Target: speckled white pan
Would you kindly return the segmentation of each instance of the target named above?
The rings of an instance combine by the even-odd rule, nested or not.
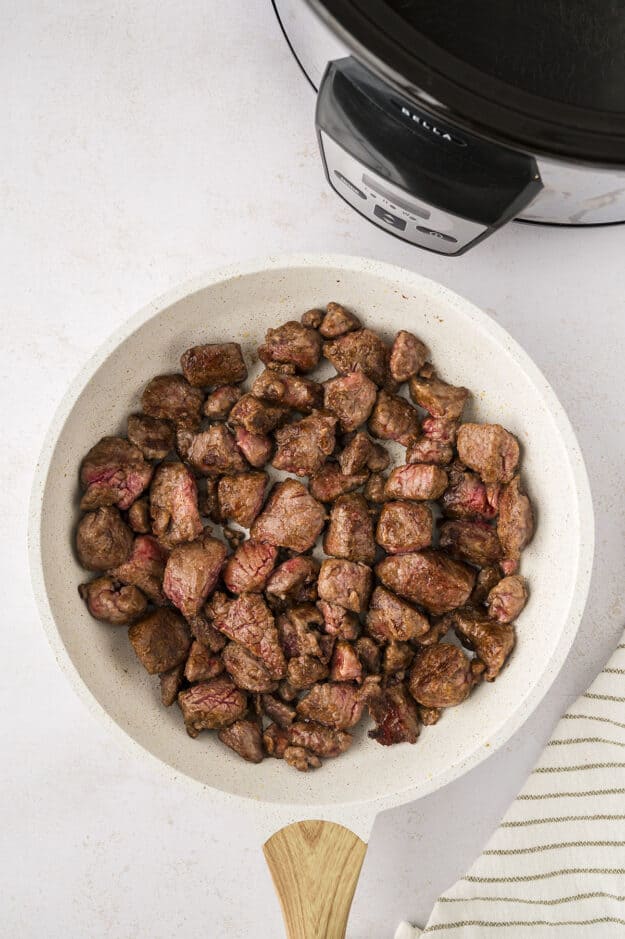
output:
[[[123,740],[155,757],[170,779],[185,777],[206,787],[209,799],[250,811],[268,835],[282,825],[304,817],[340,821],[366,838],[377,812],[424,795],[461,775],[500,747],[531,713],[552,683],[574,639],[587,595],[593,555],[593,513],[585,467],[569,422],[548,383],[517,344],[489,318],[461,297],[413,272],[355,257],[274,257],[216,271],[165,296],[135,316],[103,346],[68,390],[50,429],[38,464],[30,511],[30,552],[34,589],[45,628],[59,663],[90,708]],[[472,417],[502,423],[518,436],[523,446],[523,475],[539,517],[537,533],[523,560],[523,573],[530,579],[531,599],[518,622],[518,647],[496,683],[482,685],[462,706],[448,710],[437,726],[424,729],[417,744],[383,748],[362,733],[347,754],[306,775],[295,772],[279,761],[267,759],[259,766],[246,764],[207,733],[193,741],[186,735],[178,708],[160,706],[157,680],[149,677],[134,657],[125,631],[92,621],[78,595],[77,586],[84,578],[72,551],[72,533],[77,518],[78,468],[82,456],[102,435],[125,431],[125,416],[138,408],[141,389],[152,375],[177,369],[181,352],[199,342],[241,340],[249,362],[266,329],[331,300],[343,302],[388,339],[402,327],[425,339],[444,378],[473,390]]]

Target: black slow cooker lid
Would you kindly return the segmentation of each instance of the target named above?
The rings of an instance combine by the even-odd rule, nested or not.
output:
[[[514,4],[493,0],[314,0],[313,4],[327,12],[343,33],[352,38],[366,61],[374,64],[404,86],[433,97],[467,127],[531,151],[597,164],[625,165],[625,2],[621,0],[515,0]]]

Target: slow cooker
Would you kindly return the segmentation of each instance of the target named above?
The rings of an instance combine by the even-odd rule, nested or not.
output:
[[[625,4],[620,0],[518,0],[513,4],[490,0],[272,0],[283,32],[300,66],[317,93],[316,122],[319,147],[329,184],[341,198],[377,226],[408,242],[447,255],[460,255],[510,220],[563,225],[593,225],[625,222]]]

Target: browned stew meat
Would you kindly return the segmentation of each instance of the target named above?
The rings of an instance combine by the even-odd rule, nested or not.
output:
[[[177,704],[190,737],[209,731],[237,757],[255,764],[272,757],[303,773],[345,752],[354,742],[350,732],[367,713],[374,724],[368,736],[383,746],[417,742],[422,726],[436,725],[445,708],[460,705],[480,683],[497,680],[516,644],[515,621],[528,601],[528,581],[519,573],[522,553],[534,532],[534,512],[520,475],[521,451],[516,437],[500,425],[462,421],[470,391],[440,378],[421,339],[404,329],[394,337],[380,336],[346,306],[332,302],[269,330],[257,351],[263,366],[250,377],[241,346],[237,342],[205,343],[182,352],[181,372],[154,376],[142,390],[141,410],[128,416],[126,436],[104,436],[84,457],[79,470],[81,515],[75,530],[76,560],[93,576],[78,588],[93,619],[108,626],[127,626],[135,656],[149,674],[159,677],[162,705]],[[314,371],[329,362],[337,373],[321,382]]]

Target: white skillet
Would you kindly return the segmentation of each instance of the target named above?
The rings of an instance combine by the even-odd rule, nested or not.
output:
[[[42,620],[58,661],[89,708],[107,723],[119,740],[156,759],[171,780],[185,777],[204,787],[213,804],[227,803],[248,814],[265,838],[277,831],[265,847],[291,939],[340,939],[344,934],[349,908],[366,848],[365,844],[377,813],[427,794],[460,776],[503,745],[535,708],[555,678],[575,637],[589,587],[594,541],[592,502],[581,453],[566,415],[543,375],[505,331],[470,303],[440,285],[407,270],[361,258],[294,256],[244,263],[219,270],[176,289],[139,312],[105,343],[69,388],[52,423],[37,466],[30,510],[30,556],[34,589]],[[241,340],[249,363],[266,329],[331,300],[343,302],[389,339],[402,327],[413,331],[427,343],[443,378],[473,390],[472,417],[502,423],[518,436],[523,446],[523,477],[537,509],[538,531],[522,562],[531,587],[531,599],[518,622],[518,647],[497,682],[481,686],[464,705],[447,711],[437,726],[424,729],[417,744],[384,748],[367,738],[364,728],[349,752],[315,772],[301,774],[270,758],[258,766],[246,764],[207,733],[194,742],[185,735],[178,708],[162,709],[156,684],[135,660],[124,630],[100,624],[90,618],[75,588],[85,578],[73,555],[72,534],[77,516],[77,469],[82,456],[102,435],[125,431],[125,416],[138,408],[141,390],[152,375],[177,369],[180,353],[198,342]]]

